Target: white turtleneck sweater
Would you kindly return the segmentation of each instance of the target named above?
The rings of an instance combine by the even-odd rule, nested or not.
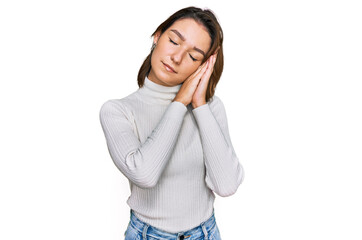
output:
[[[211,216],[213,212],[215,193],[224,197],[234,194],[244,178],[244,171],[234,151],[229,134],[226,114],[223,103],[216,95],[207,103],[194,109],[190,103],[187,107],[182,103],[177,101],[173,101],[181,85],[169,87],[154,83],[146,77],[143,86],[133,93],[121,99],[112,99],[105,102],[100,109],[100,120],[105,136],[110,155],[115,165],[129,181],[131,193],[127,203],[139,219],[155,227],[168,232],[175,233],[194,228]]]

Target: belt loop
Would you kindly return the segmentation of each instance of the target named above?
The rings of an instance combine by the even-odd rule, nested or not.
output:
[[[150,225],[146,224],[143,230],[142,236],[143,234],[143,240],[147,240],[147,231],[149,226]]]
[[[208,233],[205,226],[205,222],[201,223],[201,224],[204,235],[204,240],[208,240]]]

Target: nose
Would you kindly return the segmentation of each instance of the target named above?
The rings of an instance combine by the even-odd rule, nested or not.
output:
[[[184,50],[180,49],[178,49],[174,51],[171,56],[171,60],[176,64],[180,64],[185,53]]]

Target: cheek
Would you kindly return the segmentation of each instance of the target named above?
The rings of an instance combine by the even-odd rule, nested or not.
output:
[[[155,47],[155,51],[156,51],[158,55],[166,55],[170,54],[171,49],[168,43],[163,40],[161,42],[161,39],[158,43],[156,49]]]
[[[151,56],[151,64],[152,66],[156,66],[162,59],[162,53],[159,48],[157,48],[159,49],[155,48]]]
[[[185,64],[184,68],[186,73],[188,74],[186,75],[189,75],[193,73],[197,70],[200,65],[200,64],[185,63]]]

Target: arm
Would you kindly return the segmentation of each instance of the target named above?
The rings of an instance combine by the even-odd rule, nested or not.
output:
[[[198,125],[200,133],[204,155],[206,170],[206,175],[205,180],[208,187],[219,195],[225,197],[234,194],[244,178],[244,170],[236,155],[231,142],[229,134],[226,114],[224,106],[220,99],[214,95],[213,101],[209,104],[202,105],[192,110]]]
[[[187,109],[181,102],[173,102],[169,105],[159,123],[148,137],[144,143],[140,142],[133,132],[132,124],[127,118],[127,113],[124,106],[114,100],[110,100],[102,105],[99,115],[102,128],[104,132],[109,152],[113,161],[117,167],[128,179],[141,188],[151,188],[155,186],[167,163],[172,153],[180,131],[181,127]]]

